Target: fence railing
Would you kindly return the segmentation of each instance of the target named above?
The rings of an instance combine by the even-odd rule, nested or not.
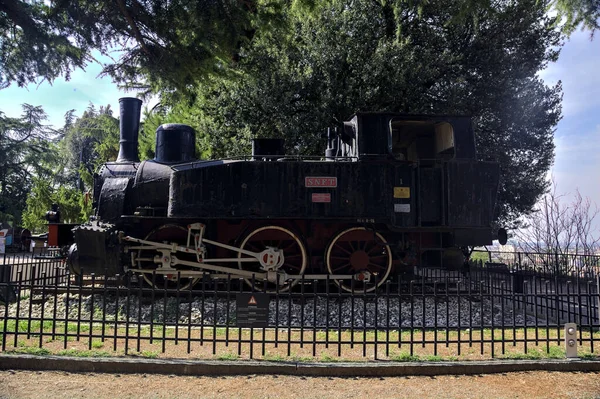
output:
[[[495,264],[503,264],[512,270],[528,271],[548,276],[583,277],[596,275],[600,274],[600,254],[547,253],[522,252],[483,251],[478,250],[471,253],[471,258],[472,262],[488,263]]]
[[[291,290],[269,293],[256,288],[268,286],[260,282],[252,286],[237,278],[214,279],[207,273],[196,286],[184,289],[164,280],[164,286],[151,287],[141,278],[117,279],[94,275],[76,280],[58,258],[26,256],[5,258],[0,268],[0,299],[1,350],[5,352],[48,353],[84,356],[133,354],[148,357],[215,358],[220,359],[253,358],[272,360],[362,360],[366,358],[396,360],[415,360],[564,357],[565,323],[577,324],[577,344],[581,356],[597,356],[600,339],[599,275],[552,275],[514,267],[502,267],[492,262],[471,265],[468,270],[416,269],[413,274],[397,276],[370,293],[356,288],[353,292],[340,291],[332,281],[301,280]]]
[[[16,253],[10,253],[0,254],[0,283],[9,281],[16,282],[20,274],[22,282],[35,281],[39,281],[44,274],[46,278],[60,276],[60,282],[65,283],[65,278],[67,269],[65,260],[58,248],[39,248],[36,252]]]

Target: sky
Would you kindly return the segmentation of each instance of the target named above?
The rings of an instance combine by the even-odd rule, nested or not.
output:
[[[98,63],[88,64],[85,71],[80,69],[74,71],[71,75],[71,79],[67,81],[62,77],[55,80],[52,84],[45,82],[38,84],[32,84],[20,89],[15,83],[6,89],[0,90],[0,111],[11,117],[16,117],[20,115],[22,110],[21,105],[25,103],[36,106],[41,105],[48,116],[48,123],[56,128],[64,126],[64,116],[69,110],[74,109],[76,116],[80,116],[92,102],[97,109],[101,106],[110,104],[116,117],[118,114],[118,98],[125,96],[136,96],[136,92],[124,92],[119,90],[116,84],[112,83],[110,77],[99,77],[102,67]],[[92,54],[99,60],[106,59],[98,54]]]
[[[555,136],[556,154],[554,166],[550,172],[557,186],[557,191],[569,198],[578,189],[583,196],[587,197],[600,206],[600,42],[600,37],[590,41],[589,33],[577,31],[573,34],[563,47],[558,61],[539,74],[547,84],[554,84],[560,80],[563,85],[563,117],[556,129]],[[116,115],[118,111],[118,98],[125,96],[135,96],[137,92],[124,92],[119,90],[109,77],[98,77],[102,67],[97,64],[89,64],[85,71],[79,70],[73,72],[70,81],[59,78],[52,85],[47,82],[20,88],[15,85],[0,91],[0,111],[8,116],[15,117],[21,115],[21,104],[41,105],[48,115],[48,124],[58,127],[63,126],[65,112],[73,108],[79,117],[91,102],[97,107],[110,104]]]
[[[563,117],[557,127],[554,138],[556,149],[555,162],[551,172],[559,193],[571,195],[578,189],[583,196],[589,198],[600,206],[600,65],[600,38],[590,41],[589,32],[576,32],[563,47],[558,62],[551,65],[539,75],[549,84],[553,84],[560,80],[563,85]]]

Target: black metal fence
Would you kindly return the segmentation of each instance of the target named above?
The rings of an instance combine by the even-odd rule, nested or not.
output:
[[[503,265],[507,267],[511,270],[516,270],[554,277],[587,277],[600,274],[600,254],[579,254],[548,252],[544,253],[534,252],[513,252],[491,251],[474,251],[471,256],[474,261],[482,264],[495,265],[499,266]]]
[[[579,356],[597,356],[600,342],[599,275],[594,272],[563,274],[537,271],[517,263],[473,262],[470,268],[457,271],[419,268],[389,280],[372,292],[339,290],[332,281],[301,280],[289,290],[272,293],[262,292],[255,287],[267,287],[261,282],[249,285],[245,281],[227,276],[218,280],[207,274],[193,287],[182,289],[180,284],[152,275],[153,289],[142,278],[111,278],[93,275],[82,279],[72,278],[61,259],[43,255],[6,256],[0,268],[0,317],[1,349],[5,352],[48,353],[87,356],[135,355],[148,357],[215,358],[221,359],[256,358],[271,360],[362,360],[366,358],[394,360],[449,360],[462,359],[564,357],[565,323],[576,323]]]

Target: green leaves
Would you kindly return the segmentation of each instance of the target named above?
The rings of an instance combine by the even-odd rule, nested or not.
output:
[[[592,36],[600,27],[599,23],[600,17],[600,3],[596,0],[554,0],[549,2],[549,9],[557,13],[557,25],[562,25],[561,28],[563,32],[569,35],[574,32],[577,28],[585,29],[591,31]]]
[[[90,52],[97,50],[104,54],[114,52],[120,55],[115,62],[105,65],[104,73],[111,75],[117,82],[129,87],[176,90],[182,95],[187,93],[208,75],[221,73],[226,65],[235,60],[240,46],[252,37],[258,25],[271,26],[277,10],[272,4],[279,5],[278,1],[256,0],[245,1],[233,0],[174,0],[170,1],[148,0],[79,1],[57,0],[48,2],[8,0],[0,3],[0,89],[14,83],[23,86],[40,78],[52,81],[62,75],[68,80],[71,70],[84,67],[93,60]]]
[[[556,59],[561,36],[553,29],[554,20],[545,16],[545,6],[535,0],[488,4],[473,3],[466,19],[464,2],[436,0],[417,2],[395,1],[357,1],[329,0],[287,10],[283,15],[287,28],[274,32],[257,31],[251,43],[244,47],[234,73],[212,77],[202,82],[191,101],[179,101],[167,96],[165,103],[171,106],[161,114],[160,121],[178,121],[190,124],[200,132],[199,145],[204,156],[217,157],[249,152],[248,138],[253,137],[285,137],[288,153],[323,154],[323,142],[319,136],[327,127],[349,118],[357,111],[388,111],[410,113],[468,114],[474,116],[480,158],[500,160],[503,174],[496,217],[503,223],[510,223],[520,214],[528,212],[546,188],[545,175],[553,160],[552,132],[560,117],[561,86],[547,87],[536,76],[537,72]]]
[[[24,226],[35,231],[43,231],[45,222],[44,216],[54,202],[58,204],[64,221],[80,222],[86,220],[91,213],[91,203],[86,200],[86,191],[91,190],[94,173],[103,162],[116,159],[119,142],[118,120],[113,118],[110,107],[101,107],[98,111],[91,105],[81,118],[75,118],[72,111],[66,113],[64,127],[58,131],[52,131],[43,124],[46,116],[42,108],[25,105],[23,115],[19,118],[4,117],[0,112],[0,221],[9,221],[20,224],[22,220]]]
[[[286,137],[288,153],[323,154],[323,143],[319,135],[328,127],[349,118],[357,111],[388,111],[410,113],[468,114],[474,116],[480,159],[499,159],[503,174],[496,217],[504,224],[515,220],[520,214],[528,212],[546,188],[545,175],[553,160],[552,134],[560,116],[561,84],[550,88],[537,78],[537,72],[557,58],[561,35],[554,30],[556,20],[547,16],[547,3],[534,0],[504,2],[443,0],[391,0],[369,1],[327,0],[265,0],[243,1],[234,0],[170,1],[146,0],[100,2],[63,0],[47,3],[3,2],[0,7],[1,46],[6,46],[0,64],[9,66],[0,73],[0,83],[34,81],[36,73],[50,80],[88,61],[90,49],[122,50],[120,58],[104,70],[122,85],[161,93],[162,107],[147,113],[140,137],[140,156],[153,158],[154,130],[162,123],[175,122],[191,124],[197,131],[197,153],[204,159],[249,153],[251,137]],[[61,162],[54,177],[58,184],[72,184],[81,191],[90,184],[93,171],[101,162],[116,158],[118,135],[116,121],[107,110],[90,109],[78,121],[68,114],[59,148]],[[32,120],[41,116],[31,109]],[[19,127],[26,136],[25,120]],[[30,153],[35,153],[35,144],[31,142]],[[587,7],[588,16],[595,10]]]
[[[119,139],[119,129],[118,120],[112,116],[112,111],[109,106],[105,107],[101,106],[98,110],[91,104],[81,117],[73,121],[68,121],[63,130],[63,137],[59,144],[62,163],[60,171],[56,176],[59,183],[71,185],[83,192],[92,186],[93,175],[102,163],[116,159],[118,153]]]
[[[21,213],[23,209],[28,192],[31,186],[31,180],[33,176],[47,176],[50,172],[48,163],[52,157],[49,143],[47,141],[53,132],[43,124],[46,118],[44,111],[39,107],[24,105],[22,117],[16,118],[7,117],[0,111],[0,222],[20,222]]]

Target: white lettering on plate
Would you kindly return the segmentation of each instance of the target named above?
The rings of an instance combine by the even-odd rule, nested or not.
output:
[[[305,187],[325,187],[336,188],[337,186],[337,177],[305,177]]]

